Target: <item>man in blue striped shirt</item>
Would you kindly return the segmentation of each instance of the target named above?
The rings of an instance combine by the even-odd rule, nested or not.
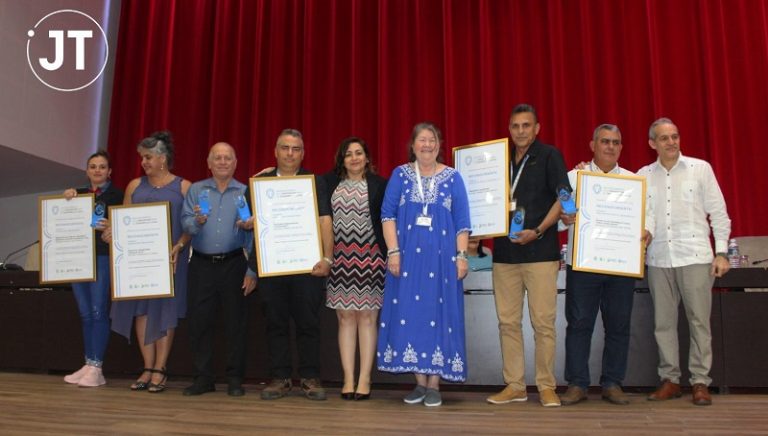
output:
[[[192,235],[191,245],[193,250],[188,273],[188,304],[187,317],[195,377],[194,383],[182,391],[185,396],[199,395],[215,390],[213,366],[213,332],[219,302],[224,307],[228,342],[226,370],[229,396],[244,396],[242,383],[245,374],[248,321],[247,297],[254,290],[256,283],[255,273],[248,272],[244,249],[249,251],[253,243],[252,232],[239,227],[238,205],[247,187],[233,178],[237,163],[235,151],[229,144],[221,142],[212,146],[208,158],[208,167],[213,177],[192,184],[186,196],[182,216],[182,224],[185,232]]]

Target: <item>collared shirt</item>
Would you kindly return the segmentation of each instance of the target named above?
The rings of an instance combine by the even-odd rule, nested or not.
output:
[[[524,167],[514,194],[517,206],[525,209],[524,229],[533,229],[540,225],[557,199],[557,188],[568,184],[567,174],[562,156],[559,150],[554,147],[535,140],[526,153],[529,157]],[[560,257],[559,241],[556,226],[552,226],[545,230],[542,239],[536,239],[525,245],[515,244],[511,242],[507,236],[498,237],[494,239],[494,262],[512,264],[551,261],[557,261]],[[513,181],[522,167],[522,159],[519,163],[514,163],[514,149],[512,153]]]
[[[574,232],[574,224],[567,226],[560,220],[558,223],[558,229],[561,231],[568,229],[568,240],[566,258],[566,262],[568,265],[572,265],[572,255]],[[653,234],[654,220],[652,205],[647,202],[645,213],[645,229]],[[606,174],[624,175],[633,176],[636,174],[617,165]],[[574,169],[568,172],[568,176],[571,186],[575,188],[577,185],[577,174],[579,170]],[[584,170],[594,172],[603,173],[603,172],[593,160]]]
[[[231,252],[239,248],[244,248],[249,251],[253,243],[252,232],[241,229],[235,224],[239,219],[236,203],[237,197],[244,194],[246,186],[234,179],[230,180],[224,192],[219,191],[214,178],[210,178],[191,185],[185,198],[182,215],[182,224],[184,231],[192,236],[191,245],[194,250],[203,253],[213,255]],[[204,190],[209,190],[210,211],[206,223],[201,225],[197,223],[194,208],[199,202],[199,194]]]
[[[676,164],[668,171],[657,161],[640,169],[638,175],[645,176],[648,184],[647,193],[647,203],[653,205],[655,218],[655,228],[652,232],[653,240],[647,250],[646,263],[650,266],[667,268],[712,262],[713,256],[710,241],[710,225],[714,236],[716,252],[726,252],[731,228],[731,221],[728,216],[724,199],[710,164],[702,160],[681,155]]]

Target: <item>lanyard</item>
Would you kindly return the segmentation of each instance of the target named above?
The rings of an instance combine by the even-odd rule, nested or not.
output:
[[[530,156],[530,155],[526,154],[524,158],[516,176],[513,181],[513,183],[510,192],[510,198],[514,198],[514,193],[518,184],[520,178],[526,163]],[[512,167],[512,172],[514,172],[513,168]]]
[[[427,204],[426,196],[424,191],[418,162],[414,162],[414,165],[417,178],[417,182],[420,196],[423,203],[423,216],[427,216],[428,202]],[[429,191],[434,190],[435,184],[436,174],[433,174],[432,178],[430,182]],[[435,167],[436,172],[437,167]]]

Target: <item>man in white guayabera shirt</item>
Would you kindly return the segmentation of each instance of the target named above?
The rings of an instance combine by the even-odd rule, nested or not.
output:
[[[647,398],[654,401],[680,397],[680,371],[677,327],[679,301],[683,301],[690,332],[689,368],[694,405],[710,405],[712,400],[708,390],[712,357],[710,318],[712,301],[711,290],[715,277],[720,277],[730,269],[726,254],[731,225],[724,199],[710,164],[702,160],[685,156],[680,153],[680,135],[677,127],[669,118],[661,118],[652,123],[649,130],[649,144],[658,154],[657,161],[640,169],[637,174],[647,178],[647,199],[655,214],[655,227],[652,231],[654,237],[647,251],[648,278],[655,311],[655,336],[659,351],[658,374],[664,383]],[[710,226],[715,240],[715,257],[710,242]]]

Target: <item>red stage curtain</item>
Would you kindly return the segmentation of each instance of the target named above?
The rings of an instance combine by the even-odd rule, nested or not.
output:
[[[451,147],[505,136],[509,110],[519,101],[537,106],[542,126],[540,137],[563,150],[568,167],[591,156],[588,145],[594,127],[601,122],[617,123],[623,131],[624,147],[621,164],[632,171],[656,158],[647,143],[647,126],[660,115],[672,118],[680,128],[683,153],[711,161],[724,192],[736,236],[766,234],[768,210],[765,156],[762,147],[768,121],[768,4],[760,0],[621,0],[506,1],[496,0],[171,0],[155,1],[123,0],[112,103],[109,149],[115,158],[115,179],[120,186],[141,173],[134,146],[152,131],[168,128],[176,135],[177,173],[194,181],[207,176],[206,150],[215,141],[228,141],[236,147],[239,159],[238,177],[241,181],[256,170],[273,164],[274,141],[280,129],[298,127],[305,135],[307,167],[319,172],[330,169],[337,144],[348,135],[362,136],[372,145],[374,161],[385,176],[406,158],[405,145],[413,125],[420,120],[434,120],[443,130],[448,163]]]

